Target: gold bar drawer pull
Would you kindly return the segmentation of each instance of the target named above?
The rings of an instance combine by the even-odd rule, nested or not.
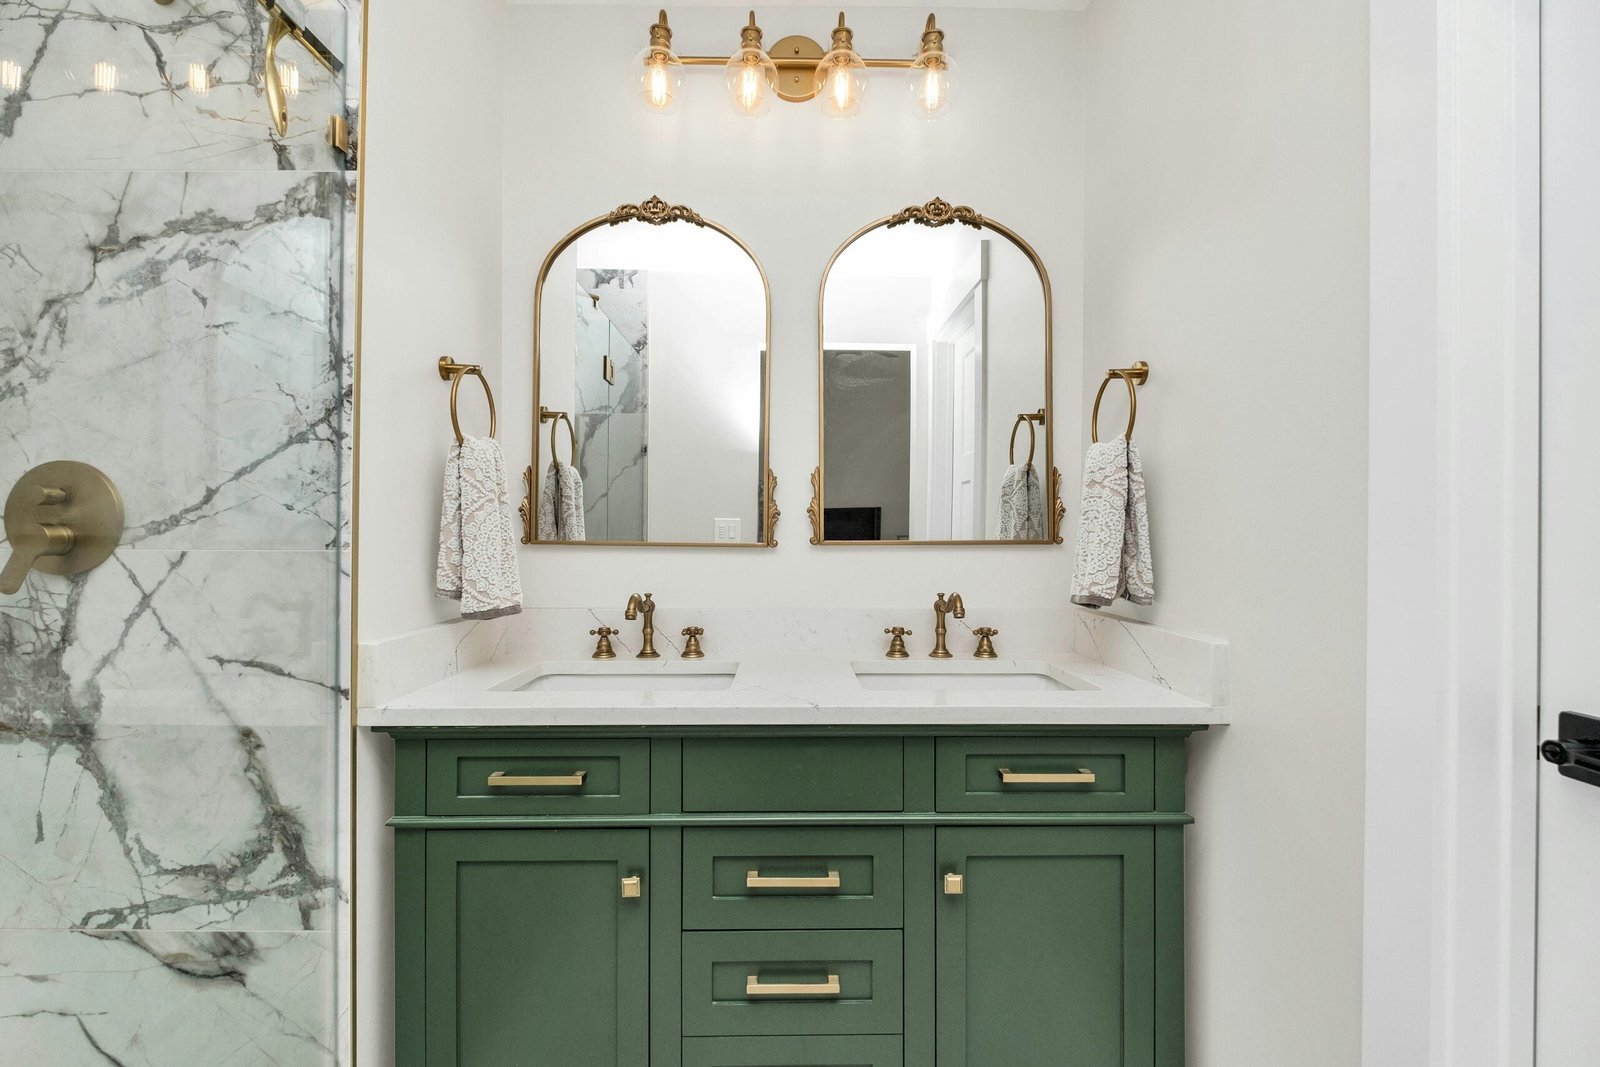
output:
[[[746,993],[747,997],[781,997],[804,996],[836,997],[841,994],[840,980],[838,974],[829,974],[826,982],[816,983],[762,983],[758,974],[749,974],[747,978]]]
[[[840,873],[836,870],[829,870],[826,876],[804,877],[762,876],[758,870],[748,870],[745,882],[746,887],[752,889],[839,889],[841,885]]]
[[[567,775],[510,775],[500,771],[492,772],[487,779],[487,787],[581,787],[585,780],[587,772],[582,769]]]
[[[1002,784],[1091,784],[1097,782],[1096,773],[1082,767],[1075,772],[1047,773],[1033,773],[1015,772],[1002,766],[998,771]]]

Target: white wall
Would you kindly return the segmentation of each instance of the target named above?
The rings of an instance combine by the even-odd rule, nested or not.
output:
[[[1198,1065],[1348,1065],[1360,1062],[1367,372],[1367,12],[1363,4],[1098,0],[1087,13],[1088,84],[1085,389],[1097,386],[1105,368],[1148,359],[1152,378],[1141,394],[1136,435],[1145,456],[1159,597],[1153,610],[1127,612],[1166,625],[1224,634],[1231,642],[1233,725],[1195,740],[1189,804],[1199,821],[1189,835],[1189,1062]],[[1125,402],[1106,401],[1106,429],[1126,418]]]
[[[428,5],[378,2],[369,10],[362,148],[364,154],[361,348],[358,382],[358,640],[370,641],[449,618],[460,609],[433,594],[442,464],[451,436],[447,387],[434,366],[440,354],[482,365],[496,393],[502,424],[527,416],[527,406],[506,395],[500,384],[500,99],[494,92],[455,93],[442,88],[470,83],[441,77],[441,72],[497,72],[503,12],[500,0],[456,0],[447,19]],[[393,1064],[392,836],[382,825],[392,812],[392,745],[387,737],[356,731],[354,810],[346,814],[362,828],[356,837],[357,1056],[360,1064]],[[487,415],[474,380],[462,385],[462,430],[483,434]]]
[[[525,548],[521,557],[528,601],[548,607],[620,602],[638,585],[650,584],[659,602],[700,607],[769,605],[920,605],[941,589],[960,588],[974,613],[987,604],[1064,604],[1071,564],[1069,548],[814,548],[805,514],[817,452],[816,297],[822,271],[837,245],[867,221],[937,195],[969,205],[1019,230],[1042,255],[1056,288],[1059,463],[1071,485],[1077,465],[1082,212],[1081,15],[1060,12],[940,11],[940,22],[963,69],[962,97],[949,119],[926,124],[913,119],[897,72],[879,70],[859,118],[828,123],[812,107],[777,103],[763,120],[745,120],[732,112],[716,69],[689,69],[685,103],[673,116],[648,115],[625,84],[629,61],[645,43],[655,6],[510,8],[503,45],[509,58],[505,116],[504,369],[508,454],[517,473],[527,462],[529,374],[532,283],[543,255],[569,229],[590,217],[654,194],[691,207],[729,227],[752,246],[770,277],[774,303],[772,460],[782,512],[777,550],[636,550],[547,546]],[[870,54],[907,55],[917,46],[923,14],[905,9],[850,8],[858,46]],[[676,45],[687,53],[728,48],[748,8],[672,10]],[[760,13],[768,43],[792,32],[825,36],[833,11],[779,8]],[[1050,136],[1040,137],[1039,109],[1021,103],[1042,98],[1051,101]]]

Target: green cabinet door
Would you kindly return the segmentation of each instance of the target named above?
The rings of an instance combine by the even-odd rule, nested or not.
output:
[[[428,1067],[636,1067],[648,1063],[649,841],[647,830],[509,830],[428,831],[426,845],[425,1029]],[[640,876],[637,896],[624,896],[624,879]]]
[[[1155,876],[1153,827],[940,828],[936,833],[937,892],[937,1067],[1150,1067],[1155,1057]]]

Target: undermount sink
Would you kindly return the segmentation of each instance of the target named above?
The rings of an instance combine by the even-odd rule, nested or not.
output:
[[[991,670],[975,669],[942,671],[887,668],[877,664],[869,665],[855,664],[853,669],[858,682],[864,689],[899,691],[1027,691],[1040,692],[1070,690],[1077,688],[1055,674],[1036,670]]]
[[[716,691],[730,689],[736,671],[731,668],[699,672],[677,671],[610,671],[586,673],[553,671],[541,674],[515,689],[521,692],[651,692]]]

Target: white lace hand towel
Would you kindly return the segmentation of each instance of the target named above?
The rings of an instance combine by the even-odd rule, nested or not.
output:
[[[554,461],[547,470],[540,492],[538,523],[539,539],[554,541],[586,541],[584,491],[582,478],[577,469],[570,464]]]
[[[505,461],[499,445],[491,438],[466,437],[462,443],[451,446],[446,461],[435,590],[440,597],[459,600],[463,618],[488,619],[522,611],[522,591],[516,552],[517,539],[505,477]]]
[[[1029,464],[1011,464],[1004,474],[999,492],[999,519],[996,537],[1001,540],[1022,541],[1038,541],[1046,539],[1044,498],[1037,470]]]
[[[1153,567],[1149,537],[1146,492],[1137,445],[1121,437],[1111,441],[1091,444],[1087,449],[1071,599],[1074,604],[1091,607],[1106,607],[1120,597],[1141,605],[1151,605],[1154,595]]]

